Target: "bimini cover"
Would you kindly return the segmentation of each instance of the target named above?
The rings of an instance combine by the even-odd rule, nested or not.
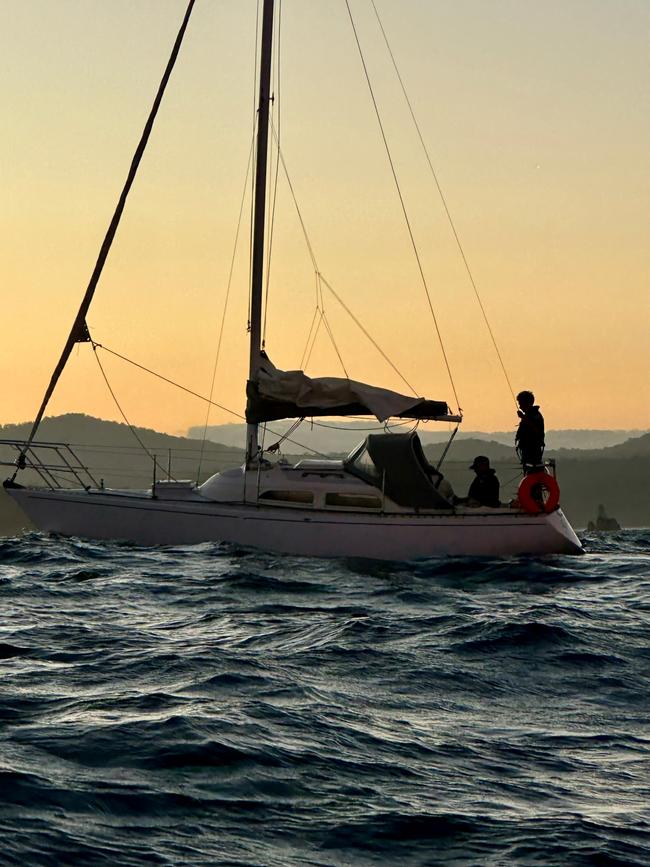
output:
[[[309,378],[302,370],[283,371],[276,368],[267,357],[263,355],[257,381],[247,384],[247,401],[246,418],[249,423],[257,423],[284,418],[319,416],[374,415],[381,423],[391,417],[400,417],[418,419],[435,419],[448,415],[448,405],[444,402],[409,396],[349,379],[331,377]]]
[[[452,509],[452,504],[447,501],[433,485],[429,472],[430,466],[425,456],[417,433],[413,432],[406,434],[386,434],[370,435],[362,445],[349,456],[345,463],[346,469],[373,485],[383,489],[386,495],[397,504],[413,508]]]

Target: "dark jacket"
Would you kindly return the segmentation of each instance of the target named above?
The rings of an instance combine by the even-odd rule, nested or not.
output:
[[[500,484],[494,469],[489,469],[486,473],[476,476],[470,486],[467,499],[470,501],[477,501],[481,506],[496,507],[500,506],[499,496]]]
[[[541,460],[541,456],[543,452],[545,443],[545,430],[544,419],[540,411],[539,406],[535,405],[526,411],[520,422],[516,433],[515,440],[517,450],[525,462],[526,456],[534,456],[535,460]]]

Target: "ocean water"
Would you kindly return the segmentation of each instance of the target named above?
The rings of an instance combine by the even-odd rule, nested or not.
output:
[[[216,545],[155,550],[29,535],[0,541],[0,865],[283,865],[650,865],[650,531],[627,531],[606,537],[586,536],[589,553],[582,558],[433,560],[416,564],[378,564],[277,557]]]

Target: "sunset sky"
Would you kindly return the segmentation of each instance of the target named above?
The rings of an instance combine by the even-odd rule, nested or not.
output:
[[[533,388],[551,428],[649,428],[650,409],[650,1],[629,0],[376,0],[377,4],[515,390]],[[79,305],[185,9],[187,0],[0,0],[0,282],[3,304],[0,424],[32,419]],[[88,319],[95,340],[201,393],[208,393],[252,132],[256,0],[197,0],[187,36]],[[283,152],[321,271],[420,394],[454,403],[343,0],[282,0],[280,79],[275,92]],[[503,430],[516,423],[514,407],[379,32],[370,0],[352,0],[353,9],[469,430]],[[298,367],[314,310],[314,273],[284,177],[278,183],[266,348],[277,367]],[[204,421],[204,404],[104,355],[101,359],[131,423],[176,433]],[[214,400],[243,413],[247,358],[248,222],[238,251]],[[88,345],[80,345],[71,358],[47,413],[80,412],[120,420]],[[350,377],[404,391],[404,385],[330,295],[325,307]],[[342,375],[340,363],[323,329],[307,370],[311,375]],[[212,424],[238,420],[214,410]]]

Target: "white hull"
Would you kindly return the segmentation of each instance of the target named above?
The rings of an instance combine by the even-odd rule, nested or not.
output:
[[[321,557],[356,557],[386,560],[403,560],[444,555],[501,556],[523,554],[582,554],[581,544],[561,510],[548,514],[533,515],[506,509],[465,509],[456,514],[388,514],[332,511],[249,504],[219,503],[208,501],[197,494],[183,499],[154,499],[147,493],[100,491],[70,491],[21,488],[7,490],[36,526],[43,531],[95,539],[126,540],[145,545],[182,545],[213,541],[223,541],[285,554]]]

